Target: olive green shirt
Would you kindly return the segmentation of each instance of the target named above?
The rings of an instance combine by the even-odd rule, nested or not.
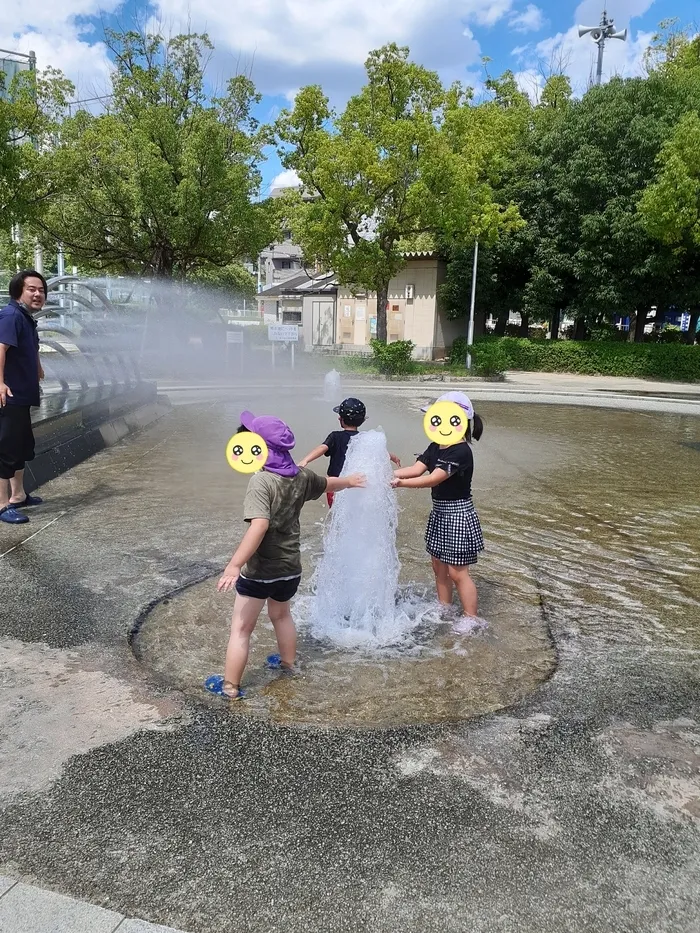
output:
[[[256,552],[242,570],[242,575],[250,580],[267,581],[300,575],[302,571],[300,547],[300,512],[306,502],[318,498],[326,491],[327,479],[308,469],[301,467],[296,477],[284,477],[274,473],[262,471],[253,475],[249,482],[244,502],[244,520],[265,519],[269,521],[269,527]]]

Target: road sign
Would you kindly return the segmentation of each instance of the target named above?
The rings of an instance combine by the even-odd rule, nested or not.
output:
[[[689,330],[691,315],[688,313],[683,313],[681,316],[680,328],[682,332],[686,332]]]
[[[226,336],[226,340],[227,344],[243,344],[243,331],[227,331]]]
[[[299,330],[298,325],[268,325],[268,337],[269,341],[278,342],[298,342],[299,336]]]

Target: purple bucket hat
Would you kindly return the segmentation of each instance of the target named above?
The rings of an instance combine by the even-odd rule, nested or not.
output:
[[[293,477],[299,472],[299,468],[295,463],[289,451],[295,447],[295,437],[288,425],[280,419],[270,416],[255,416],[251,411],[243,411],[240,417],[240,422],[247,430],[259,434],[268,445],[269,455],[264,470],[288,477]]]

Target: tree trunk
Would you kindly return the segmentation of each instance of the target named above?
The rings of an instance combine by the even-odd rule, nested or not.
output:
[[[578,317],[575,319],[572,339],[578,341],[582,341],[588,339],[588,332],[584,318]]]
[[[484,336],[486,332],[486,318],[487,316],[485,311],[475,310],[474,331],[474,339]]]
[[[561,312],[559,308],[551,314],[550,326],[551,340],[555,340],[559,339]]]
[[[522,338],[527,338],[529,335],[529,315],[521,312],[521,322],[519,330],[519,336]]]
[[[505,334],[505,330],[508,322],[509,316],[509,312],[503,312],[498,315],[494,331],[495,336],[503,337]]]
[[[695,343],[698,320],[700,317],[700,306],[694,306],[689,309],[690,319],[688,330],[684,337],[685,342],[692,345]]]
[[[388,290],[388,281],[380,284],[377,288],[377,332],[376,339],[382,343],[387,344],[387,312]]]
[[[637,309],[634,327],[634,342],[639,343],[643,342],[644,336],[644,329],[646,325],[648,314],[649,313],[648,309]]]

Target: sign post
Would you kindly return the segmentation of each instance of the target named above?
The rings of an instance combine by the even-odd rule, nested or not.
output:
[[[275,367],[275,352],[274,348],[276,342],[291,343],[291,368],[294,369],[295,365],[295,345],[299,339],[299,327],[295,324],[291,325],[287,324],[268,325],[268,339],[271,343],[272,347],[272,366]]]

